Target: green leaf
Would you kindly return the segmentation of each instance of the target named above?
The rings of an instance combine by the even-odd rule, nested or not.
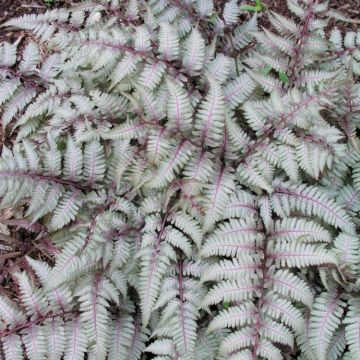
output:
[[[279,78],[284,84],[288,84],[289,83],[289,79],[286,73],[282,71],[280,71],[279,74]]]
[[[224,309],[228,309],[231,304],[229,303],[231,302],[224,302],[223,305]]]
[[[263,5],[261,0],[255,0],[256,5],[243,5],[239,8],[244,11],[256,12],[260,12],[264,10],[265,8],[265,6]]]
[[[268,65],[261,70],[261,74],[266,75],[268,75],[272,69],[273,68],[269,65]]]
[[[257,6],[246,5],[242,5],[241,8],[241,10],[246,11],[257,12]]]

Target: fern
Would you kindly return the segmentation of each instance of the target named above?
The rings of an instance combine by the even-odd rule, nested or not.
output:
[[[322,0],[287,0],[291,17],[275,14],[268,3],[268,12],[250,15],[240,1],[171,0],[131,1],[86,0],[70,7],[8,20],[3,26],[20,33],[15,43],[0,43],[0,114],[4,141],[0,159],[0,244],[3,279],[0,300],[1,355],[5,359],[125,359],[200,359],[271,359],[359,359],[359,229],[360,191],[359,32],[343,33],[332,25],[334,21],[349,21]]]

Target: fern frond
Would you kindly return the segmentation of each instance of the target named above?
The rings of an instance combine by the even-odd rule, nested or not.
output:
[[[65,329],[62,321],[60,321],[57,319],[52,319],[48,326],[49,330],[46,338],[47,342],[47,353],[49,358],[56,360],[60,360],[66,348],[66,338]]]
[[[225,102],[231,106],[231,108],[235,108],[244,102],[249,96],[255,88],[255,83],[248,74],[244,73],[232,81],[227,84],[224,88],[224,92]]]
[[[218,263],[211,265],[207,268],[206,267],[201,277],[201,281],[218,281],[226,279],[231,280],[235,280],[240,277],[243,278],[255,278],[255,271],[259,269],[259,265],[257,259],[254,259],[248,255],[249,256],[243,255],[239,260],[235,258],[231,260],[222,260]]]
[[[340,323],[340,319],[344,311],[345,303],[340,299],[340,295],[336,289],[331,291],[322,293],[316,299],[311,314],[310,337],[310,342],[313,349],[318,355],[320,359],[326,359],[326,350],[330,343],[332,336]]]
[[[332,237],[330,233],[323,227],[319,224],[315,222],[299,218],[294,217],[281,220],[275,222],[275,229],[271,236],[275,237],[282,240],[288,241],[292,241],[317,242],[331,242]]]
[[[223,92],[219,84],[214,79],[209,79],[209,84],[210,86],[209,91],[205,99],[200,104],[196,115],[194,129],[195,127],[194,135],[199,138],[204,145],[212,147],[219,147],[223,138],[224,120],[224,97]]]
[[[271,275],[270,279],[275,291],[280,294],[286,297],[290,296],[293,300],[299,301],[306,305],[310,307],[312,305],[314,296],[308,284],[303,280],[293,273],[286,269],[280,269]]]
[[[335,258],[322,246],[310,245],[293,242],[291,243],[277,243],[273,249],[269,253],[275,260],[279,267],[281,266],[296,267],[300,268],[311,265],[330,264],[336,264]]]
[[[211,79],[215,80],[218,84],[221,84],[225,82],[225,81],[228,77],[231,69],[231,65],[232,63],[230,58],[229,57],[222,54],[218,54],[212,61],[207,64],[205,72],[206,73],[208,78]]]
[[[26,273],[22,272],[15,275],[19,285],[21,296],[21,300],[25,307],[27,315],[32,318],[44,315],[48,309],[48,302],[46,297],[42,289],[36,289],[30,281],[30,280]]]
[[[179,171],[185,164],[189,156],[191,146],[186,140],[180,142],[177,146],[173,147],[169,157],[164,161],[161,164],[154,177],[149,181],[148,186],[155,188],[162,188],[168,183],[174,179],[175,173]]]
[[[158,235],[155,245],[152,250],[144,255],[141,260],[141,269],[139,283],[143,325],[145,326],[149,322],[152,310],[158,297],[161,285],[161,281],[166,272],[169,265],[169,256],[172,256],[170,245],[162,244]]]
[[[207,0],[196,0],[196,9],[200,16],[203,17],[209,16],[212,14],[214,5],[213,2],[213,0],[205,1]]]
[[[189,130],[192,124],[192,116],[193,112],[192,107],[185,89],[181,87],[176,83],[167,80],[166,84],[169,95],[167,105],[167,116],[172,127],[178,130],[182,131]]]
[[[163,62],[151,61],[144,66],[144,67],[139,79],[139,81],[143,86],[147,87],[152,90],[159,84],[162,78],[165,71],[166,67]]]
[[[234,328],[243,326],[247,324],[251,325],[256,314],[256,310],[255,305],[251,303],[245,303],[237,307],[233,307],[226,309],[221,312],[213,319],[208,328],[210,332],[217,329],[228,328]]]
[[[70,191],[66,192],[60,200],[55,210],[54,209],[54,214],[50,222],[50,226],[52,230],[57,230],[61,228],[72,220],[74,220],[79,211],[82,202],[79,191]]]
[[[105,359],[107,351],[108,331],[109,314],[107,308],[109,305],[107,295],[104,289],[108,280],[95,278],[93,284],[85,284],[77,289],[76,293],[79,298],[81,314],[81,320],[85,326],[89,342],[94,344],[91,347],[91,351],[95,359]]]
[[[218,226],[205,242],[202,248],[202,255],[206,257],[218,255],[235,257],[245,250],[252,252],[257,248],[256,243],[262,239],[262,235],[254,220],[236,219],[230,219],[228,223],[223,223]]]
[[[350,218],[342,208],[331,199],[320,189],[316,187],[302,185],[295,187],[285,185],[285,186],[280,185],[275,191],[271,198],[282,202],[282,209],[292,209],[303,212],[309,216],[313,215],[318,217],[330,224],[345,230],[352,230],[354,227]],[[277,206],[273,206],[276,213],[280,210]]]
[[[23,58],[19,65],[19,70],[22,72],[29,72],[27,73],[33,72],[36,68],[38,64],[39,60],[39,50],[37,46],[34,42],[29,42],[26,46],[23,52]]]
[[[2,320],[12,327],[22,323],[25,321],[25,315],[21,310],[17,308],[15,304],[14,304],[4,296],[0,296],[0,316]],[[14,340],[15,342],[15,337]]]
[[[252,344],[255,340],[254,335],[252,332],[250,327],[246,327],[236,331],[227,336],[225,340],[221,343],[219,351],[221,355],[229,356],[231,354]]]
[[[159,41],[159,51],[162,56],[165,60],[174,60],[178,58],[180,48],[178,35],[176,31],[172,25],[165,23],[160,24]]]
[[[23,349],[21,341],[20,336],[16,334],[12,334],[8,336],[7,336],[2,339],[3,348],[4,352],[5,360],[13,360],[22,359],[23,357]]]
[[[183,45],[184,49],[184,53],[182,62],[184,67],[189,74],[193,74],[202,69],[205,58],[205,42],[200,32],[195,28],[194,28],[188,38],[184,41]]]
[[[223,302],[237,302],[249,299],[252,297],[257,288],[257,284],[251,281],[247,280],[238,280],[232,281],[226,281],[220,282],[212,288],[204,299],[202,303],[202,307],[205,307]]]
[[[34,325],[23,331],[22,340],[24,344],[26,352],[27,357],[31,359],[35,359],[39,360],[46,359],[46,344],[43,327]]]
[[[345,330],[345,334],[346,342],[349,347],[351,357],[355,358],[360,355],[360,344],[359,339],[360,333],[359,329],[360,319],[359,314],[360,316],[359,298],[354,298],[349,300],[349,308],[344,321],[346,325]],[[344,346],[345,349],[345,343]]]
[[[216,174],[215,183],[210,185],[207,193],[210,203],[206,210],[203,228],[204,231],[208,231],[216,222],[221,219],[221,216],[229,200],[229,194],[233,193],[235,189],[234,181],[232,173],[231,174],[230,169],[220,168]]]
[[[78,316],[70,323],[68,323],[67,329],[67,339],[66,350],[64,356],[64,360],[70,360],[76,358],[82,358],[87,350],[88,341],[86,333],[86,330],[80,320],[80,317]]]
[[[106,168],[105,161],[104,148],[100,144],[96,142],[92,142],[85,145],[84,154],[84,180],[88,182],[92,187],[94,183],[100,183],[103,179],[105,174]]]

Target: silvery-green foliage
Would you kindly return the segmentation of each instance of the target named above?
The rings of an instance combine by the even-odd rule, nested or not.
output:
[[[10,147],[3,146],[0,163],[0,209],[15,209],[16,218],[7,222],[31,231],[34,244],[46,249],[46,258],[32,251],[11,274],[18,292],[12,298],[3,293],[0,297],[1,355],[6,359],[95,359],[219,360],[262,359],[355,359],[360,359],[360,287],[359,276],[360,146],[357,134],[360,122],[359,54],[360,32],[341,33],[339,29],[326,30],[330,17],[342,18],[321,0],[287,0],[292,19],[269,11],[270,28],[258,27],[258,15],[241,11],[241,1],[169,0],[86,0],[75,6],[9,20],[4,26],[29,32],[32,39],[0,44],[0,97],[2,129],[16,138]],[[1,251],[11,251],[11,244],[1,245]]]

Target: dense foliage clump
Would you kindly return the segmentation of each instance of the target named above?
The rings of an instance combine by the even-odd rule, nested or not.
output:
[[[260,2],[245,6],[241,1],[185,0],[87,0],[69,9],[59,9],[7,21],[6,27],[22,30],[17,42],[0,44],[0,115],[4,136],[11,140],[2,149],[0,164],[1,207],[8,215],[0,228],[5,267],[0,302],[1,357],[7,360],[147,359],[312,360],[360,359],[360,221],[360,146],[357,133],[360,122],[360,32],[345,32],[329,27],[330,20],[349,20],[320,0],[287,0],[292,18],[273,13]],[[23,241],[11,241],[10,228],[25,232]]]

